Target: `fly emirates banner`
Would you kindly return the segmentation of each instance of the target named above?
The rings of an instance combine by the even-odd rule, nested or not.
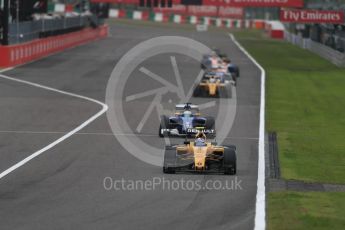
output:
[[[307,23],[320,23],[339,24],[344,24],[344,12],[342,11],[334,11],[312,10],[300,10],[282,9],[280,13],[280,20],[283,22]]]

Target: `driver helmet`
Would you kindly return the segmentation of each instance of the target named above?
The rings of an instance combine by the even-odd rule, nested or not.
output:
[[[205,139],[201,138],[197,138],[196,140],[196,144],[200,145],[201,143],[201,145],[205,144]]]
[[[216,81],[217,80],[213,77],[212,77],[209,79],[210,83],[215,83]]]
[[[190,117],[192,114],[192,112],[188,110],[186,110],[186,112],[185,110],[183,114],[184,116],[185,117]]]

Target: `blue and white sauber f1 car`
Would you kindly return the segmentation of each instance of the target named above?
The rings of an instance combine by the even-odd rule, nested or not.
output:
[[[159,137],[172,136],[181,136],[183,137],[196,134],[202,127],[204,133],[209,136],[215,136],[215,122],[214,118],[210,117],[201,117],[198,106],[190,103],[185,103],[187,104],[182,104],[176,105],[176,111],[174,116],[169,117],[165,115],[161,116],[161,120],[159,130]]]

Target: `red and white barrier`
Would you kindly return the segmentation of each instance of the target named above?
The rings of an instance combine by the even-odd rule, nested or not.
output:
[[[79,31],[57,36],[39,39],[24,43],[20,44],[4,46],[0,46],[0,67],[9,67],[26,63],[63,50],[83,44],[97,39],[107,37],[108,33],[108,27],[106,24],[95,29],[90,28]]]
[[[167,22],[170,18],[170,22],[181,24],[182,23],[193,24],[197,25],[198,24],[207,25],[205,26],[212,25],[218,27],[222,27],[234,29],[264,29],[268,32],[270,37],[278,39],[283,39],[284,35],[284,28],[283,24],[276,21],[268,21],[259,19],[249,20],[244,20],[236,18],[218,17],[203,16],[190,14],[191,15],[177,14],[172,14],[169,9],[165,10],[162,9],[151,12],[145,11],[136,11],[120,9],[110,9],[109,14],[109,18],[126,18],[136,20],[149,20],[157,22]],[[183,9],[186,11],[187,7]]]
[[[280,39],[284,39],[284,34],[285,28],[283,24],[279,21],[267,21],[265,27],[265,29],[271,38]]]

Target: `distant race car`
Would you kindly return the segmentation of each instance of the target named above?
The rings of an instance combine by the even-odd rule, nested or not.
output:
[[[196,85],[193,94],[194,97],[214,97],[227,98],[231,98],[232,96],[232,90],[231,81],[224,73],[214,72],[209,72],[204,75],[204,76],[200,83]]]
[[[176,105],[176,110],[174,115],[169,117],[164,115],[161,118],[159,130],[159,137],[172,136],[182,136],[182,137],[190,135],[195,135],[197,127],[202,127],[207,135],[211,136],[215,136],[216,132],[215,131],[215,121],[213,117],[201,117],[198,106],[190,103],[185,103],[187,104],[182,104]]]
[[[236,146],[232,145],[228,146],[219,146],[214,142],[210,142],[206,141],[206,135],[201,131],[199,131],[196,136],[195,141],[186,141],[182,144],[173,146],[166,146],[165,149],[163,169],[164,173],[174,174],[176,172],[211,172],[228,174],[232,175],[236,174],[236,165],[237,161],[236,156]]]
[[[211,70],[219,67],[220,66],[226,66],[228,72],[233,75],[234,78],[236,78],[240,77],[240,72],[239,67],[231,62],[231,61],[226,54],[220,52],[219,50],[215,49],[213,54],[208,54],[204,55],[202,60],[201,63],[201,68],[205,70]]]

